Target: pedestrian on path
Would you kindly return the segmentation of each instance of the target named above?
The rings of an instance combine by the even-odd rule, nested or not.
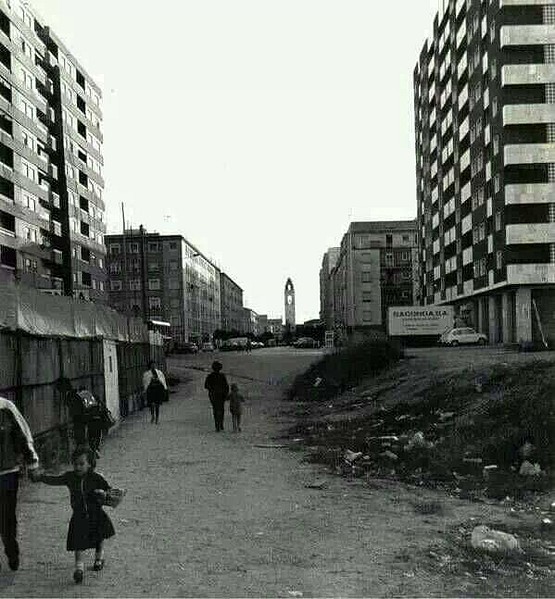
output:
[[[40,473],[30,475],[33,481],[40,482],[53,486],[67,486],[70,493],[70,501],[73,512],[69,525],[66,543],[66,550],[75,552],[75,569],[73,577],[76,584],[83,582],[84,570],[84,559],[83,552],[88,549],[94,548],[96,552],[93,568],[96,572],[104,568],[104,540],[115,535],[115,531],[111,520],[102,508],[107,492],[111,487],[101,474],[95,472],[95,459],[93,453],[87,445],[74,450],[72,457],[73,469],[57,476],[52,476]]]
[[[159,424],[160,404],[166,400],[168,391],[165,377],[162,371],[157,369],[154,361],[150,361],[148,365],[148,369],[143,376],[143,387],[146,397],[146,401],[151,413],[151,423]]]
[[[229,386],[226,377],[221,371],[223,367],[220,362],[216,361],[212,363],[212,371],[207,377],[205,381],[205,389],[208,390],[210,400],[212,407],[215,424],[215,431],[219,432],[224,430],[224,412],[225,402],[229,393]]]
[[[7,399],[0,397],[0,533],[10,569],[14,571],[19,570],[20,558],[20,551],[17,539],[17,500],[20,471],[20,457],[22,457],[30,473],[39,467],[39,459],[35,450],[32,435],[28,425],[24,418],[15,405]]]
[[[110,426],[107,406],[102,398],[95,397],[86,387],[82,386],[76,391],[69,379],[62,377],[57,381],[57,389],[62,395],[68,407],[70,418],[72,422],[74,442],[76,447],[88,445],[94,453],[96,458],[100,457],[99,449],[103,438]]]
[[[243,396],[239,392],[237,384],[233,383],[231,386],[231,390],[228,398],[230,402],[230,412],[232,416],[233,430],[235,432],[241,432],[242,405],[245,401]]]

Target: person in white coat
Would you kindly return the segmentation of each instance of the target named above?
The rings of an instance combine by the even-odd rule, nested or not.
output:
[[[148,365],[148,369],[143,375],[143,390],[146,397],[146,402],[150,409],[151,415],[151,423],[159,423],[160,404],[166,400],[168,391],[165,377],[162,371],[157,369],[154,361],[150,361]]]
[[[39,459],[34,447],[33,437],[26,421],[13,402],[0,396],[0,533],[10,569],[14,571],[19,569],[20,559],[20,552],[17,540],[17,519],[16,515],[20,468],[23,462],[30,471],[37,469],[39,465]]]

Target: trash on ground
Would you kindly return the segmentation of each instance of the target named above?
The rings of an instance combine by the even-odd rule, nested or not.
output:
[[[471,544],[473,548],[485,551],[489,553],[505,553],[517,551],[521,551],[520,545],[518,540],[514,535],[496,530],[483,525],[474,527],[471,536]]]
[[[414,434],[411,438],[408,443],[404,449],[409,451],[415,449],[431,449],[434,445],[433,443],[426,440],[423,433],[419,431]]]
[[[363,453],[364,452],[354,452],[350,450],[346,450],[345,455],[345,460],[350,463],[351,463],[362,457]]]
[[[327,485],[326,481],[314,481],[314,482],[306,484],[305,487],[311,489],[322,489],[326,487]]]
[[[284,444],[255,444],[254,447],[259,448],[285,448],[288,446]]]
[[[519,471],[520,476],[538,476],[542,474],[541,467],[536,463],[533,464],[526,460],[521,464]]]
[[[317,377],[314,382],[313,386],[316,388],[319,387],[323,380],[321,377]]]

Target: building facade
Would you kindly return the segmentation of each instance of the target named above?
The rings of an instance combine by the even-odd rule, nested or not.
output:
[[[104,234],[105,228],[104,182],[103,177],[101,91],[70,51],[26,2],[0,0],[0,280],[16,280],[49,292],[99,300],[105,298],[106,282]]]
[[[416,274],[415,269],[417,254],[416,221],[385,221],[383,222],[353,222],[343,237],[335,265],[329,275],[329,280],[325,286],[326,297],[325,303],[331,307],[330,330],[334,330],[339,338],[345,339],[355,333],[373,329],[384,329],[387,321],[387,308],[391,306],[412,305],[416,294]]]
[[[243,334],[247,335],[259,336],[258,314],[253,310],[247,307],[243,307],[243,324],[241,328]]]
[[[290,329],[294,329],[296,324],[295,301],[295,292],[293,284],[291,278],[288,278],[285,287],[284,292],[285,326]]]
[[[221,327],[223,331],[228,332],[236,331],[240,333],[243,322],[243,290],[226,274],[222,272],[220,276],[221,304]]]
[[[530,341],[546,334],[555,338],[555,131],[555,2],[551,0],[453,0],[443,2],[434,24],[432,37],[425,43],[414,73],[414,92],[420,283],[422,304],[452,303],[459,317],[488,335],[491,342]]]
[[[329,331],[333,328],[333,290],[331,287],[334,279],[330,276],[337,263],[340,251],[338,246],[333,248],[329,248],[323,257],[319,278],[320,282],[320,319]]]
[[[141,316],[146,319],[170,323],[170,335],[175,342],[199,342],[211,340],[214,332],[221,327],[221,274],[211,261],[180,235],[161,235],[147,232],[142,228],[136,230],[127,230],[125,235],[106,235],[106,242],[108,251],[109,293],[110,304],[121,312]]]

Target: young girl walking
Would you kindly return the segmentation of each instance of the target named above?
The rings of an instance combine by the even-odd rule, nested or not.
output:
[[[115,535],[115,530],[109,517],[102,508],[105,501],[107,492],[111,487],[103,477],[95,471],[95,461],[93,452],[87,447],[78,447],[73,453],[72,457],[73,469],[57,476],[51,476],[39,473],[33,475],[32,479],[36,482],[42,482],[48,485],[59,486],[67,486],[70,493],[70,501],[73,512],[69,525],[66,547],[68,551],[75,551],[75,569],[73,577],[76,584],[83,582],[84,570],[84,550],[95,548],[96,552],[93,568],[97,572],[104,568],[104,540]]]
[[[231,390],[228,398],[230,402],[230,412],[232,416],[233,430],[235,432],[241,432],[242,405],[245,401],[243,396],[239,392],[237,384],[232,384],[230,388]]]

